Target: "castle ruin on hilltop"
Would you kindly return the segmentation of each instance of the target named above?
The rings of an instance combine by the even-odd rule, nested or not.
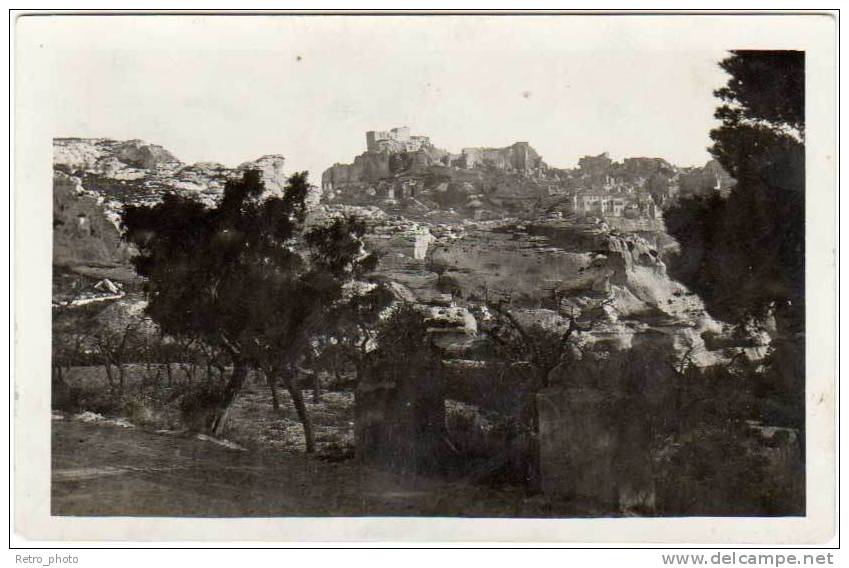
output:
[[[397,153],[402,152],[413,152],[418,151],[427,146],[431,146],[430,138],[426,136],[410,136],[410,127],[405,126],[393,128],[388,131],[366,131],[367,151],[373,153],[382,152]]]
[[[713,160],[703,167],[685,168],[674,166],[662,158],[634,157],[617,162],[606,153],[581,157],[576,169],[550,168],[528,142],[520,141],[505,147],[465,147],[457,154],[434,146],[428,136],[410,134],[410,127],[402,126],[384,130],[366,131],[366,149],[349,164],[336,163],[322,173],[322,198],[325,202],[361,205],[378,205],[408,211],[411,207],[427,211],[437,209],[454,211],[473,219],[496,218],[505,214],[531,213],[537,203],[553,215],[588,216],[602,218],[661,219],[663,209],[675,203],[680,197],[728,190],[734,182]]]
[[[347,187],[378,183],[402,174],[413,175],[426,173],[430,167],[470,170],[478,168],[492,168],[500,171],[538,176],[547,170],[547,166],[537,152],[526,142],[518,142],[503,148],[470,147],[462,149],[458,154],[434,146],[428,136],[411,135],[409,127],[403,126],[384,131],[366,131],[366,151],[355,158],[352,164],[334,164],[322,174],[322,190],[332,193]]]

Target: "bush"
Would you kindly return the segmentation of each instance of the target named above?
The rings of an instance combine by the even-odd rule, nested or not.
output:
[[[383,324],[377,339],[378,348],[368,354],[365,373],[357,387],[355,411],[357,455],[362,460],[397,470],[423,472],[439,470],[445,451],[445,407],[444,384],[441,359],[426,332],[423,317],[415,308],[401,304]]]
[[[209,424],[225,397],[224,388],[215,384],[202,383],[186,386],[179,400],[178,406],[183,424],[190,430],[204,431],[208,430]]]
[[[762,439],[757,432],[741,419],[721,424],[703,424],[668,442],[664,451],[658,452],[656,461],[659,513],[670,515],[752,516],[803,515],[805,510],[804,472],[797,446],[779,438],[773,441]],[[776,453],[786,455],[784,459],[775,459]]]
[[[703,369],[691,366],[682,369],[663,352],[648,350],[631,350],[604,354],[585,353],[583,358],[558,368],[553,381],[556,385],[598,391],[619,402],[601,413],[609,422],[609,428],[624,445],[616,460],[621,468],[630,457],[642,454],[650,455],[647,474],[654,480],[657,514],[668,515],[752,516],[804,514],[804,459],[802,445],[803,433],[767,419],[771,402],[762,397],[762,383],[770,377],[769,372],[743,362]],[[768,427],[758,426],[762,420]]]
[[[120,414],[121,408],[121,401],[117,398],[107,391],[90,391],[77,386],[67,386],[61,399],[54,397],[52,405],[53,409],[71,413],[77,413],[88,411],[103,415],[116,415]]]
[[[761,397],[759,384],[769,376],[745,364],[741,366],[718,366],[705,369],[689,368],[663,391],[655,406],[655,443],[653,449],[659,491],[658,506],[661,514],[728,516],[738,515],[757,516],[804,514],[805,493],[804,482],[804,458],[800,430],[780,429],[767,436],[756,426],[771,402]],[[788,432],[795,432],[795,440],[790,439]]]
[[[173,395],[169,395],[168,391],[151,389],[147,392],[136,392],[124,397],[120,409],[121,415],[134,425],[151,428],[162,429],[179,429],[181,425],[180,415],[172,402]]]

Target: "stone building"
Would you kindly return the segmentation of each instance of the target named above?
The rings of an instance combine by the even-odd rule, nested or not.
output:
[[[578,168],[578,172],[583,184],[591,188],[600,188],[610,183],[610,175],[613,161],[606,152],[596,156],[585,156],[579,159]]]
[[[411,136],[409,127],[404,126],[390,129],[389,131],[370,131],[366,132],[367,151],[374,153],[385,152],[389,153],[406,152],[414,152],[431,145],[429,137],[425,136]]]
[[[485,166],[491,166],[502,170],[524,172],[531,172],[545,167],[538,153],[526,142],[517,142],[507,148],[464,148],[458,158],[451,163],[452,166],[467,169]]]
[[[576,193],[573,197],[573,211],[578,214],[620,217],[624,216],[627,206],[633,201],[623,196],[597,193]]]

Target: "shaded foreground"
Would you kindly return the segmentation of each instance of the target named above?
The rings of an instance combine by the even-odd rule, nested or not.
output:
[[[285,452],[240,451],[192,438],[131,428],[57,420],[52,423],[52,472],[51,507],[53,516],[181,516],[214,517],[287,516],[365,516],[555,517],[599,515],[598,511],[584,509],[573,503],[551,503],[539,497],[529,497],[522,491],[489,488],[417,476],[393,474],[360,465],[354,461],[328,462],[301,454]]]

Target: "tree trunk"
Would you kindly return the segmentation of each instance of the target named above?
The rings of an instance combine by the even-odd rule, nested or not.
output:
[[[232,373],[218,404],[213,410],[209,423],[209,430],[213,435],[218,436],[223,430],[231,405],[241,390],[247,378],[249,369],[243,362],[236,362]]]
[[[167,383],[169,388],[173,386],[173,378],[172,374],[171,363],[166,361],[165,366],[166,373],[167,379]]]
[[[217,382],[220,386],[224,384],[225,372],[225,367],[220,365],[215,365],[215,367],[218,371],[218,375]]]
[[[321,401],[321,392],[320,377],[318,372],[313,372],[313,403],[318,405]]]
[[[188,365],[183,364],[185,365],[181,365],[183,371],[185,375],[189,385],[193,385],[193,378],[194,372],[193,368]]]
[[[64,408],[69,401],[70,388],[64,378],[62,365],[58,364],[53,366],[51,397],[51,408]]]
[[[271,373],[265,373],[266,377],[266,381],[269,388],[271,395],[273,408],[276,412],[280,409],[280,405],[278,396],[274,380],[274,378]]]
[[[307,409],[305,405],[302,393],[293,380],[290,377],[286,382],[287,389],[291,395],[298,417],[302,424],[304,432],[306,445],[306,453],[315,453],[315,443],[311,420]]]
[[[525,473],[529,489],[534,493],[541,491],[542,484],[540,466],[539,425],[539,417],[535,392],[532,393],[528,402],[527,415],[526,419],[528,428],[526,443],[526,466]]]
[[[110,392],[114,394],[115,388],[114,378],[112,373],[111,362],[107,362],[103,364],[106,373],[109,386]]]

